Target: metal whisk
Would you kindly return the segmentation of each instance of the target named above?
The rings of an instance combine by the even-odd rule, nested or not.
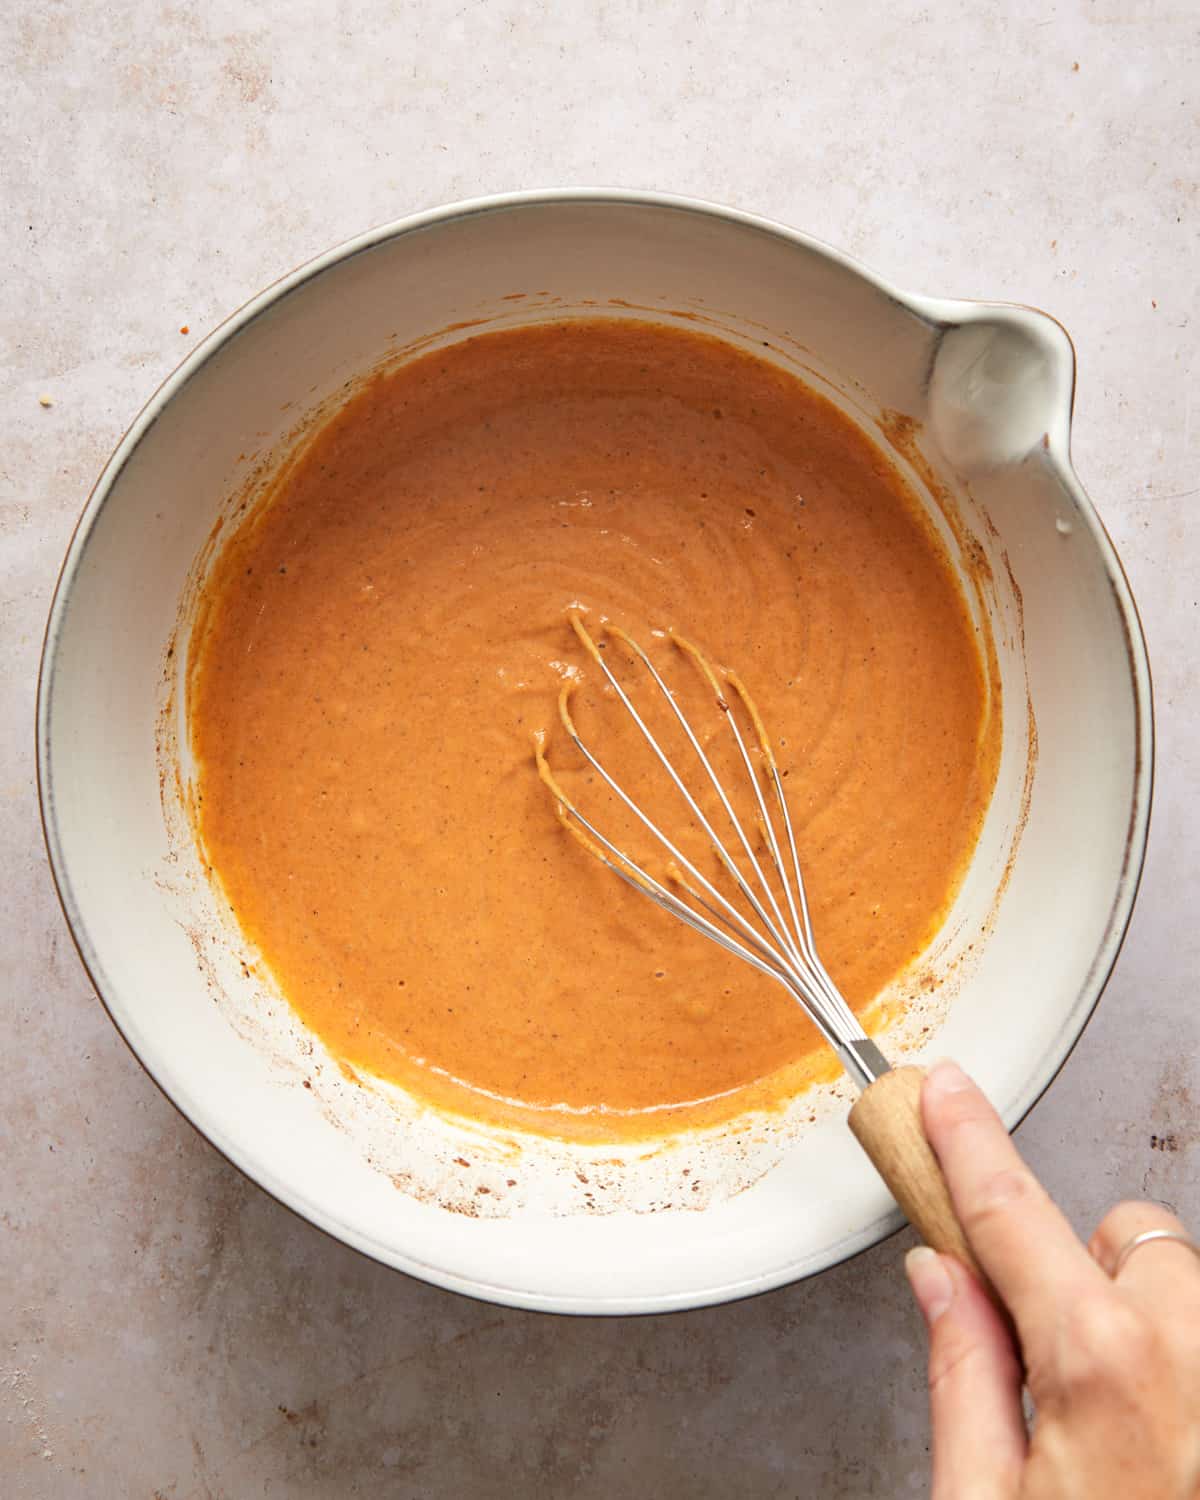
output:
[[[565,828],[596,858],[651,901],[783,986],[799,1002],[833,1048],[861,1092],[849,1115],[849,1125],[908,1217],[930,1246],[958,1255],[986,1283],[965,1239],[936,1159],[924,1135],[921,1110],[922,1070],[909,1066],[892,1068],[850,1009],[817,953],[792,819],[768,735],[751,696],[734,671],[717,672],[697,646],[672,631],[668,637],[700,672],[729,728],[740,768],[751,790],[740,812],[678,699],[646,652],[623,630],[608,622],[601,628],[622,644],[649,675],[700,766],[700,785],[711,793],[730,832],[723,837],[640,712],[577,611],[568,616],[577,638],[602,673],[688,809],[691,833],[702,833],[732,883],[728,894],[710,880],[658,821],[637,803],[579,733],[571,712],[572,682],[565,683],[558,700],[561,723],[583,758],[667,855],[664,882],[609,838],[567,794],[547,761],[544,735],[535,737],[536,764]],[[745,809],[749,809],[766,855],[756,852]],[[763,775],[756,768],[750,745],[756,746]],[[753,737],[749,745],[739,714]]]
[[[605,624],[605,633],[621,642],[649,674],[699,762],[704,779],[725,814],[730,832],[723,839],[636,706],[577,611],[567,616],[578,639],[600,669],[668,777],[683,797],[693,822],[703,832],[743,903],[739,906],[682,853],[677,843],[629,794],[579,734],[570,709],[571,683],[565,684],[558,703],[561,722],[578,751],[670,857],[667,871],[673,890],[613,843],[565,793],[549,766],[540,740],[535,749],[540,776],[553,794],[565,824],[593,854],[631,886],[691,927],[781,984],[797,999],[839,1056],[849,1076],[863,1089],[890,1068],[879,1047],[869,1039],[826,969],[816,949],[794,831],[781,776],[766,730],[750,695],[734,672],[718,674],[697,646],[672,631],[669,638],[702,674],[730,731],[753,798],[750,806],[766,847],[766,861],[756,851],[739,808],[714,769],[696,731],[655,664],[632,637],[615,625]],[[753,733],[774,798],[766,796],[732,700],[739,704]]]

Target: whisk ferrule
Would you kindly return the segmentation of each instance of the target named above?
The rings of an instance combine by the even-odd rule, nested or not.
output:
[[[881,1075],[890,1070],[890,1064],[877,1045],[869,1037],[839,1044],[837,1050],[847,1073],[860,1090],[864,1090]]]

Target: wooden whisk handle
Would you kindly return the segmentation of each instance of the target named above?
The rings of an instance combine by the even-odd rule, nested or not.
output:
[[[914,1066],[900,1066],[881,1074],[861,1095],[849,1113],[849,1126],[909,1220],[930,1248],[953,1255],[963,1262],[996,1300],[994,1292],[970,1248],[955,1212],[942,1170],[924,1132],[921,1103],[924,1070]]]

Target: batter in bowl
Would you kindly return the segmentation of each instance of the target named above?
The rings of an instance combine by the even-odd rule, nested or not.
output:
[[[832,1065],[814,1030],[784,991],[660,912],[585,855],[562,829],[533,768],[532,734],[554,728],[562,676],[578,676],[577,713],[602,712],[601,689],[566,620],[570,609],[613,620],[642,641],[674,628],[746,681],[771,732],[788,787],[821,955],[852,1005],[861,1011],[920,954],[938,928],[969,861],[995,780],[1001,713],[976,628],[941,544],[895,468],[832,404],[780,368],[710,336],[631,320],[587,319],[478,335],[374,377],[316,434],[218,554],[193,633],[188,702],[202,847],[244,930],[301,1018],[347,1067],[378,1074],[458,1114],[584,1139],[629,1139],[726,1119],[784,1100]]]

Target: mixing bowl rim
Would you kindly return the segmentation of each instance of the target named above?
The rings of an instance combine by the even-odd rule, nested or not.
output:
[[[299,1217],[374,1260],[460,1294],[524,1309],[577,1314],[647,1314],[703,1307],[762,1293],[830,1268],[874,1246],[902,1226],[898,1210],[806,1257],[769,1272],[674,1294],[596,1296],[541,1294],[452,1273],[358,1233],[297,1188],[256,1162],[253,1149],[191,1099],[187,1088],[164,1058],[144,1055],[117,988],[108,980],[99,950],[75,897],[55,805],[52,764],[53,708],[57,653],[75,581],[92,532],[128,464],[165,409],[220,350],[296,290],[328,271],[386,242],[478,215],[554,205],[668,209],[718,220],[769,236],[829,261],[866,282],[894,303],[936,327],[989,317],[1021,323],[1044,320],[1058,330],[1060,403],[1047,422],[1046,453],[1100,552],[1124,629],[1135,707],[1136,764],[1123,866],[1103,935],[1085,979],[1054,1040],[1018,1097],[1003,1113],[1010,1130],[1022,1120],[1058,1075],[1086,1028],[1116,962],[1130,923],[1144,864],[1153,790],[1154,738],[1152,681],[1141,621],[1122,563],[1070,460],[1070,434],[1075,362],[1069,335],[1053,316],[1023,304],[935,298],[901,291],[850,255],[804,232],[765,217],[693,197],[625,189],[571,187],[514,192],[471,199],[404,216],[350,238],[276,280],[237,309],[195,347],[161,383],[115,446],[81,511],[60,569],[45,629],[38,679],[36,713],[36,769],[40,814],[51,873],[74,946],[96,993],[121,1037],[166,1099],[238,1170]]]

